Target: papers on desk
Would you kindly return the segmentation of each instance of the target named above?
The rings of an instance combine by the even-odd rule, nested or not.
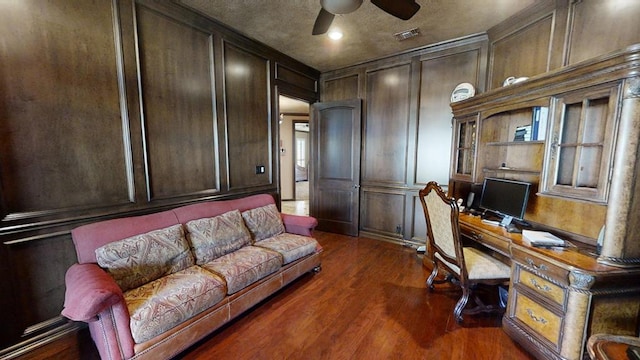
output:
[[[534,246],[548,247],[553,246],[565,246],[565,241],[561,239],[550,233],[542,231],[522,230],[522,236],[523,240],[527,245]]]

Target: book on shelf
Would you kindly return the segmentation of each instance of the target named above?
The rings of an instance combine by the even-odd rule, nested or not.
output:
[[[530,141],[531,139],[531,130],[532,126],[531,125],[527,125],[525,126],[519,126],[516,128],[513,141]]]
[[[535,106],[537,107],[533,107],[532,114],[532,129],[531,140],[544,140],[546,136],[546,132],[548,119],[548,114],[549,108],[547,107]]]
[[[532,246],[564,246],[566,241],[548,232],[542,231],[526,230],[522,230],[522,238],[525,244]]]

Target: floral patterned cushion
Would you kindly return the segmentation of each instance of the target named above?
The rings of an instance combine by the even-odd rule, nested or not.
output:
[[[318,245],[317,241],[310,237],[287,233],[283,233],[261,241],[254,245],[257,246],[267,248],[277,252],[283,255],[284,265],[310,254],[314,253]]]
[[[124,293],[125,300],[130,314],[130,325],[134,341],[140,343],[148,340],[168,330],[210,307],[224,299],[226,292],[224,280],[198,266],[192,266],[186,269],[164,277]]]
[[[135,288],[164,276],[180,271],[194,265],[194,260],[187,242],[182,225],[178,224],[166,228],[153,231],[107,244],[95,250],[98,264],[112,276],[123,291]]]
[[[243,218],[238,210],[234,210],[212,218],[207,218],[190,221],[186,225],[197,265],[201,265],[220,257],[251,243],[251,236],[244,224]]]
[[[202,265],[202,267],[219,275],[225,279],[227,286],[227,290],[228,294],[232,294],[278,270],[282,265],[282,257],[276,252],[263,248],[252,246],[247,246]]]
[[[242,212],[242,216],[249,230],[253,236],[253,240],[257,242],[265,239],[285,232],[285,228],[283,224],[281,216],[274,204],[271,204],[264,206]]]

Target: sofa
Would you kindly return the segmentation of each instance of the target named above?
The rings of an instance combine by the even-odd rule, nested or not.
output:
[[[320,271],[322,247],[311,236],[317,222],[313,217],[279,214],[271,195],[261,194],[238,199],[198,203],[152,214],[107,220],[78,227],[71,232],[78,259],[68,270],[65,277],[66,291],[62,315],[69,319],[88,323],[89,331],[102,359],[166,359],[171,358],[305,273]]]

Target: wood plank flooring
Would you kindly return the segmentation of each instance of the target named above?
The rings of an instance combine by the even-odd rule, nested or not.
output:
[[[533,359],[507,336],[500,327],[500,315],[466,315],[464,324],[456,324],[452,312],[461,292],[452,286],[441,285],[431,293],[424,284],[429,271],[422,266],[422,259],[413,249],[377,240],[350,237],[315,231],[315,236],[324,248],[321,273],[307,274],[240,317],[220,329],[180,355],[178,359],[432,359]]]

